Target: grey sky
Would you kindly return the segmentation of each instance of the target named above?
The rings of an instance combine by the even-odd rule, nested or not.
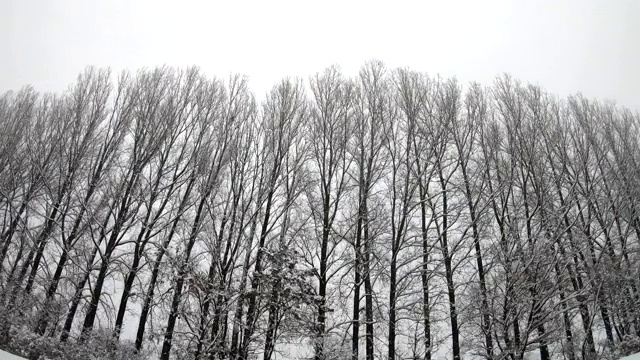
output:
[[[0,0],[0,92],[30,84],[44,91],[64,89],[86,65],[111,66],[115,71],[167,64],[177,66],[199,65],[207,74],[227,77],[232,71],[250,75],[252,89],[260,94],[283,76],[308,76],[334,63],[340,65],[347,74],[354,74],[367,59],[378,58],[391,67],[402,66],[445,76],[456,76],[461,82],[478,81],[488,85],[498,73],[507,72],[524,81],[536,83],[553,93],[563,96],[581,91],[585,96],[616,100],[620,104],[640,111],[640,1],[524,1],[313,1],[136,1]]]

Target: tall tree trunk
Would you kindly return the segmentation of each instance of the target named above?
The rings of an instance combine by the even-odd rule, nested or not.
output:
[[[221,273],[218,280],[219,284],[216,286],[215,281],[216,268],[218,267],[222,268],[219,263],[219,258],[215,258],[218,256],[214,251],[209,269],[207,279],[207,284],[204,302],[201,311],[198,332],[198,339],[194,356],[195,359],[199,359],[203,347],[207,332],[207,323],[214,291],[217,287],[220,291],[224,291],[224,285],[226,274]],[[218,234],[216,239],[222,239],[228,219],[227,221],[226,213],[222,220]],[[218,332],[210,334],[212,338],[217,335]],[[232,235],[233,229],[230,230],[229,239]],[[218,302],[214,306],[219,307]]]
[[[43,307],[36,326],[35,332],[39,335],[44,335],[49,321],[47,316],[48,312],[47,308],[56,293],[64,268],[69,258],[69,251],[80,235],[80,228],[89,204],[97,187],[97,183],[102,172],[104,161],[100,164],[91,179],[90,185],[85,196],[79,212],[75,220],[70,234],[63,242],[63,246],[62,253],[57,263],[54,275],[47,289],[46,296]]]
[[[470,180],[467,173],[467,167],[466,163],[463,159],[461,162],[461,170],[465,187],[465,191],[467,200],[467,206],[469,210],[473,237],[478,277],[480,285],[481,298],[482,329],[485,339],[485,346],[487,359],[493,359],[493,348],[492,333],[487,293],[484,267],[480,242],[480,235],[478,227],[478,217],[476,213],[476,203],[472,199],[472,194],[470,186]]]
[[[423,297],[422,302],[422,312],[424,328],[424,332],[425,360],[431,360],[431,329],[430,312],[429,279],[429,268],[428,270],[430,248],[428,239],[426,218],[427,214],[426,203],[426,189],[423,188],[421,180],[420,182],[421,221],[422,249],[422,266],[421,273],[422,293]]]
[[[318,310],[315,335],[315,351],[314,360],[324,360],[324,344],[326,314],[326,303],[328,247],[329,238],[330,222],[329,216],[330,206],[329,200],[330,192],[330,187],[325,185],[323,208],[323,217],[322,222],[323,226],[321,243],[319,283],[318,293],[319,297]]]
[[[145,295],[136,334],[135,347],[137,352],[141,350],[144,339],[144,335],[146,328],[146,324],[155,292],[155,288],[157,283],[163,258],[175,234],[183,214],[189,201],[192,190],[196,180],[195,171],[190,177],[174,218],[170,230],[158,251],[156,258],[153,264],[151,275]]]
[[[453,276],[453,259],[449,252],[448,237],[448,208],[447,183],[439,159],[437,162],[438,171],[438,175],[442,191],[442,209],[443,213],[442,226],[442,230],[439,235],[441,248],[443,253],[443,259],[445,267],[445,276],[447,287],[447,294],[449,302],[449,308],[452,342],[452,351],[454,360],[460,360],[460,349],[458,315],[456,301],[455,286]]]
[[[272,179],[271,184],[272,187],[269,191],[266,200],[265,212],[260,235],[254,268],[254,273],[251,282],[251,290],[248,301],[247,319],[243,335],[242,344],[239,350],[238,360],[248,360],[248,348],[255,329],[255,322],[258,314],[257,300],[258,290],[260,283],[263,269],[262,266],[263,249],[265,245],[268,229],[274,192]],[[277,174],[277,167],[274,167],[272,178]]]
[[[164,338],[160,359],[163,360],[168,360],[171,352],[174,329],[179,315],[178,310],[181,300],[183,287],[192,250],[198,235],[200,228],[202,214],[206,203],[209,197],[210,190],[208,188],[201,199],[197,209],[183,257],[177,276],[174,287],[174,292],[171,304],[170,311]]]
[[[20,222],[22,218],[22,215],[26,210],[31,198],[33,190],[33,186],[30,186],[28,191],[23,200],[18,211],[11,221],[9,227],[2,237],[2,248],[0,251],[0,273],[1,275],[4,269],[3,264],[7,253],[12,242],[13,236],[17,229]]]
[[[373,296],[374,298],[373,287],[371,277],[371,261],[372,247],[368,219],[368,209],[365,207],[364,236],[364,247],[365,249],[363,259],[363,272],[365,291],[365,343],[366,360],[374,360],[375,354],[374,341],[374,337]]]
[[[140,171],[135,165],[128,178],[124,194],[122,198],[117,217],[104,251],[101,255],[101,266],[93,290],[92,290],[90,303],[84,319],[82,332],[80,340],[81,342],[87,339],[92,331],[96,316],[104,282],[106,278],[111,256],[116,247],[121,236],[121,232],[124,226],[129,213],[132,202],[132,195],[133,187],[137,182]]]
[[[281,284],[281,279],[279,278],[275,281],[269,300],[269,313],[265,338],[264,353],[263,360],[270,360],[275,350],[275,343],[277,332],[277,325],[280,309],[280,305],[278,304]]]
[[[166,162],[167,156],[164,156],[161,161],[155,181],[151,190],[148,209],[142,222],[142,226],[136,239],[133,254],[133,260],[124,282],[123,292],[120,300],[114,328],[112,335],[116,340],[119,339],[123,324],[127,306],[131,293],[135,279],[139,270],[140,263],[143,256],[146,245],[151,239],[153,230],[157,222],[162,215],[171,198],[171,196],[178,180],[178,169],[176,168],[173,178],[164,198],[152,219],[152,210],[159,193],[159,188],[163,173],[164,166]]]
[[[571,260],[567,258],[565,249],[562,243],[558,242],[557,244],[560,254],[567,266],[572,287],[575,292],[584,333],[586,349],[582,346],[582,357],[586,360],[591,360],[595,359],[596,353],[595,345],[591,325],[591,317],[589,313],[588,304],[584,293],[584,287],[582,277],[579,272],[574,270],[571,264]],[[568,206],[563,193],[560,181],[560,175],[556,171],[556,167],[553,159],[549,154],[547,157],[550,166],[554,181],[555,188],[559,201],[560,209],[566,209]],[[570,352],[570,357],[575,357],[575,351],[573,341],[568,340],[572,338],[571,327],[568,323],[566,309],[563,308],[563,319],[565,326],[565,332],[570,349],[567,350]],[[567,211],[563,211],[563,222],[565,229],[570,244],[574,244],[573,225],[570,220]],[[579,265],[579,261],[575,253],[573,255],[573,263],[577,269]],[[556,271],[559,277],[559,271],[557,268]],[[562,290],[560,295],[563,296]],[[563,303],[563,307],[567,305]]]
[[[255,216],[251,223],[251,225],[247,241],[244,263],[243,262],[242,272],[239,289],[240,295],[237,300],[234,314],[230,350],[230,358],[235,360],[239,353],[239,348],[243,343],[242,334],[240,326],[241,325],[244,311],[244,303],[245,293],[251,259],[251,250],[258,222],[258,216]],[[261,197],[259,194],[257,203],[260,204]]]
[[[559,297],[562,308],[562,314],[564,330],[565,340],[565,344],[563,353],[567,358],[569,360],[576,360],[575,351],[575,346],[573,338],[572,326],[567,305],[565,293],[562,287],[559,290]],[[554,265],[554,270],[555,270],[558,283],[561,284],[561,274],[559,266],[557,262]]]
[[[389,298],[388,341],[388,360],[394,360],[396,353],[395,347],[396,341],[396,294],[397,268],[396,261],[397,263],[395,252],[396,251],[392,250],[392,257],[390,267],[390,280],[389,287],[390,291]]]
[[[353,299],[352,322],[352,352],[351,354],[352,360],[358,360],[359,348],[359,338],[360,316],[360,302],[361,274],[361,254],[362,220],[363,215],[362,212],[362,189],[360,189],[360,196],[361,198],[359,202],[358,217],[356,227],[356,239],[354,247],[355,256],[354,267],[354,292]]]
[[[92,271],[93,264],[93,260],[96,256],[99,250],[98,246],[94,246],[92,253],[87,264],[87,269],[80,282],[76,284],[74,294],[72,298],[71,303],[68,310],[63,329],[60,336],[60,341],[65,342],[68,340],[71,330],[76,313],[81,300],[82,300],[82,295],[85,285],[89,279]]]
[[[37,247],[34,260],[31,269],[24,291],[25,294],[30,294],[37,274],[39,269],[40,263],[44,255],[44,251],[54,226],[57,222],[57,217],[65,195],[71,182],[70,176],[67,176],[61,189],[58,195],[57,200],[49,214],[47,214],[47,220],[35,243]],[[30,264],[26,263],[22,266],[27,266]]]

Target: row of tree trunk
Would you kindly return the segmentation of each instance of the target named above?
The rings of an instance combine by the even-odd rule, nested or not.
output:
[[[113,78],[109,71],[90,68],[63,94],[40,94],[29,87],[0,96],[0,345],[31,357],[104,358],[157,356],[196,359],[248,359],[256,355],[268,360],[280,353],[317,359],[429,358],[448,353],[454,360],[473,355],[489,359],[520,359],[537,350],[542,358],[596,359],[606,353],[616,354],[640,338],[639,247],[640,231],[640,116],[628,110],[578,96],[560,99],[505,75],[488,88],[474,83],[464,88],[454,80],[437,78],[405,69],[390,70],[373,60],[351,79],[332,66],[308,80],[284,79],[258,104],[242,76],[211,80],[195,69],[159,68]],[[293,344],[304,344],[298,355],[292,352]]]

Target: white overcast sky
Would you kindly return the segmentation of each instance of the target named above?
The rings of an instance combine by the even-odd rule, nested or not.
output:
[[[308,76],[332,64],[339,64],[346,74],[354,74],[365,61],[375,57],[391,67],[404,66],[434,74],[457,77],[464,84],[474,80],[489,85],[498,74],[507,72],[524,81],[538,84],[553,93],[564,96],[580,92],[589,97],[616,100],[618,104],[640,111],[640,0],[559,1],[542,0],[480,1],[226,1],[140,1],[0,0],[0,92],[31,84],[41,91],[59,91],[66,88],[86,65],[109,66],[116,70],[165,65],[180,66],[199,65],[207,74],[226,77],[235,72],[249,75],[252,89],[261,95],[283,76]]]

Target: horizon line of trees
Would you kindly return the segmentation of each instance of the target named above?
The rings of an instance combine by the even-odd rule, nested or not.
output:
[[[41,94],[30,87],[0,95],[0,348],[33,358],[78,358],[272,359],[277,355],[315,359],[431,359],[439,357],[520,360],[535,350],[542,359],[588,360],[614,357],[640,349],[640,114],[611,104],[574,95],[563,99],[502,74],[490,87],[474,83],[464,87],[456,81],[405,69],[389,69],[376,60],[366,63],[356,77],[348,78],[335,65],[304,80],[288,78],[276,84],[261,103],[256,102],[245,77],[207,78],[197,69],[155,68],[113,76],[108,69],[87,68],[65,93]],[[305,344],[297,355],[292,353],[291,343]]]

